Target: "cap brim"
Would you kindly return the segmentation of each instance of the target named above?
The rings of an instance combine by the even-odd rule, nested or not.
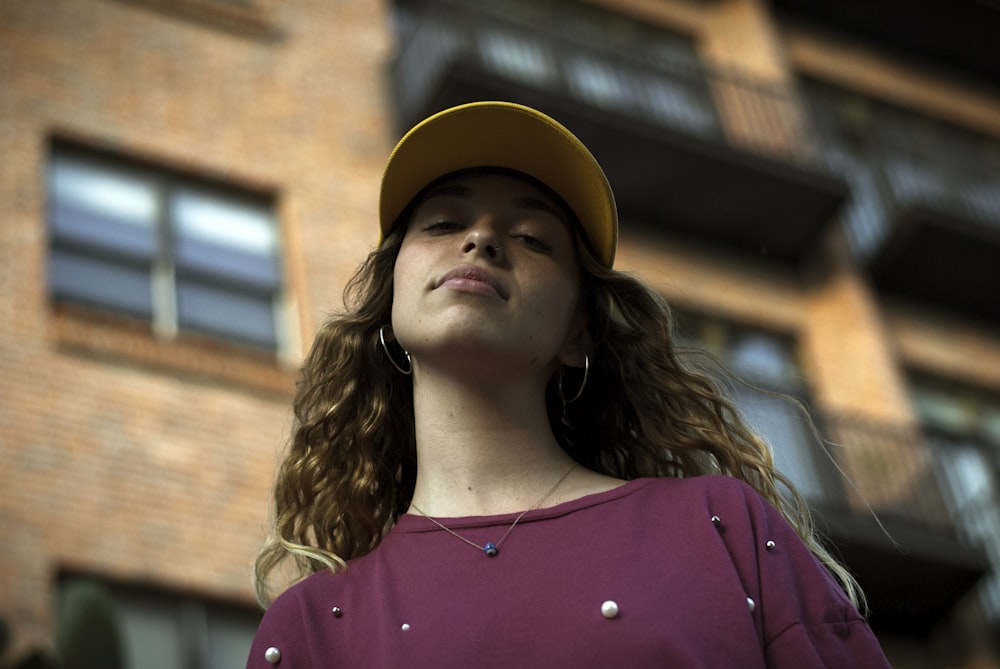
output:
[[[380,198],[380,221],[382,238],[388,234],[412,199],[429,183],[442,176],[465,169],[495,167],[519,171],[539,180],[563,198],[576,216],[598,261],[610,268],[613,262],[618,238],[618,216],[613,193],[603,170],[590,152],[570,131],[553,119],[531,108],[507,102],[477,102],[450,108],[429,117],[414,127],[399,141],[388,160],[382,180]]]

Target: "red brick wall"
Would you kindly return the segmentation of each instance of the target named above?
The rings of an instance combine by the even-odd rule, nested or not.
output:
[[[345,279],[374,239],[378,178],[394,134],[388,123],[384,73],[391,46],[386,7],[370,0],[264,2],[255,11],[219,11],[213,0],[186,1],[70,0],[23,2],[0,1],[0,334],[0,539],[0,615],[15,623],[15,652],[48,638],[55,604],[54,577],[64,567],[251,602],[250,566],[263,535],[269,486],[290,422],[289,408],[295,365],[323,313],[338,304]],[[44,176],[48,141],[54,134],[196,175],[207,175],[275,194],[290,287],[292,351],[280,364],[191,341],[159,342],[141,330],[54,311],[47,301],[45,281],[46,244]]]

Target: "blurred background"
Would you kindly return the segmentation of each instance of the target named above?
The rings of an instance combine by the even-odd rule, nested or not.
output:
[[[654,284],[676,308],[685,340],[712,351],[754,384],[800,398],[829,443],[817,441],[791,406],[756,391],[737,389],[740,405],[771,441],[780,467],[802,488],[830,542],[868,591],[873,627],[897,669],[1000,667],[1000,501],[997,497],[1000,406],[1000,5],[994,0],[937,2],[829,0],[0,0],[0,594],[2,667],[242,668],[259,615],[250,589],[250,565],[265,534],[271,481],[288,429],[297,367],[325,313],[338,307],[345,281],[376,240],[376,201],[383,162],[402,131],[429,113],[464,100],[505,99],[531,104],[559,118],[595,151],[616,191],[623,221],[617,266]]]

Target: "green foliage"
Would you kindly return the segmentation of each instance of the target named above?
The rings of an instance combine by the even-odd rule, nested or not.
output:
[[[56,656],[44,649],[34,648],[14,660],[8,665],[3,665],[3,669],[126,669],[120,621],[113,598],[105,587],[96,581],[81,578],[66,581],[61,587],[62,595],[58,615],[56,638]],[[5,619],[0,618],[0,657],[7,651],[11,636],[10,626]]]
[[[114,601],[105,587],[95,581],[84,579],[74,579],[63,584],[57,629],[56,646],[62,669],[124,669],[124,657],[119,618]]]

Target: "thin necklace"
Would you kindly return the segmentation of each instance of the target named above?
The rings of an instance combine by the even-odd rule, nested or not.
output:
[[[523,516],[529,512],[538,508],[547,500],[564,481],[576,467],[575,462],[560,479],[532,506],[519,514],[501,538],[494,543],[490,542],[481,546],[444,525],[436,519],[428,515],[418,507],[412,500],[410,506],[420,514],[446,532],[475,548],[482,551],[489,557],[495,557],[498,553],[500,545],[506,540]]]

